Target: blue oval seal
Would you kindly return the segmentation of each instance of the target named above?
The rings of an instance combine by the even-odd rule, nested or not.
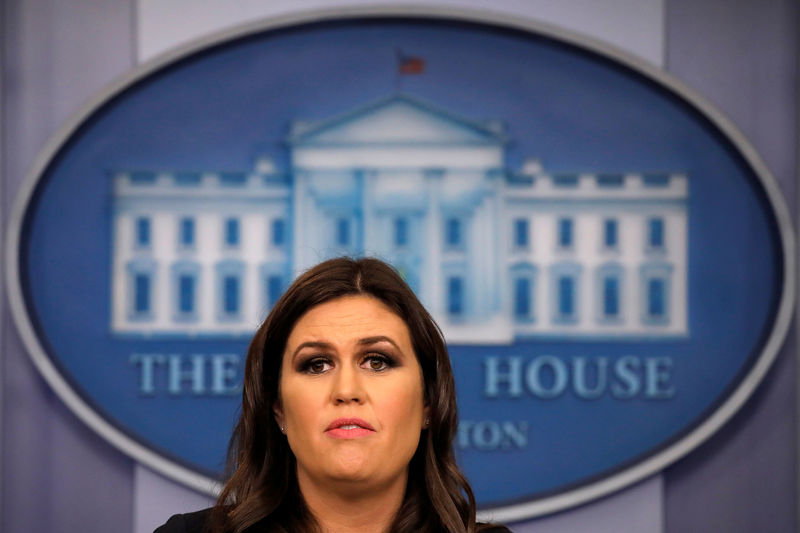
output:
[[[456,373],[461,421],[455,445],[482,509],[507,522],[562,509],[616,490],[668,466],[710,436],[744,403],[771,364],[786,333],[794,301],[794,243],[787,211],[773,177],[736,129],[708,104],[662,72],[627,56],[531,23],[460,11],[445,15],[420,8],[396,14],[381,10],[336,15],[324,12],[225,34],[147,64],[110,88],[71,121],[44,152],[23,186],[12,215],[7,246],[7,273],[12,313],[29,352],[48,382],[79,417],[132,457],[194,488],[214,491],[238,404],[243,356],[250,335],[297,273],[323,259],[342,254],[379,256],[394,264],[443,327]]]

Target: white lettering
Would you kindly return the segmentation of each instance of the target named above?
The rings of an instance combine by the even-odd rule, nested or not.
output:
[[[509,396],[514,397],[521,396],[523,392],[521,375],[522,359],[518,357],[498,358],[500,357],[488,357],[484,359],[485,381],[484,394],[488,397],[494,397],[498,396],[501,383],[506,383],[508,387]],[[500,367],[502,362],[505,370],[501,371]]]
[[[543,355],[526,360],[520,357],[507,357],[491,356],[484,359],[484,395],[490,398],[504,397],[517,398],[526,393],[538,399],[554,399],[569,392],[582,399],[593,400],[606,396],[622,400],[638,397],[655,400],[667,400],[675,396],[676,390],[672,381],[673,359],[669,357],[646,357],[624,356],[612,361],[607,357],[574,357],[568,360],[551,355]],[[477,440],[489,438],[489,446],[493,437],[488,432]]]
[[[674,386],[668,384],[670,379],[673,362],[671,358],[663,357],[649,358],[645,361],[646,371],[646,397],[654,399],[667,399],[673,397],[675,393]]]
[[[535,396],[548,399],[557,397],[563,393],[568,383],[568,371],[564,362],[553,356],[542,356],[534,359],[528,366],[526,377],[526,381],[529,389]],[[550,382],[550,387],[547,386],[546,382]],[[550,371],[546,372],[549,367]]]
[[[204,393],[205,389],[205,384],[204,357],[201,355],[192,355],[190,358],[190,368],[186,369],[183,368],[183,363],[185,359],[179,355],[169,355],[168,382],[168,390],[170,394],[176,395],[181,393],[181,385],[184,381],[192,383],[191,389],[194,394],[199,395]]]
[[[577,396],[586,399],[593,399],[602,395],[606,388],[608,360],[605,358],[595,358],[591,359],[585,358],[577,358],[573,361],[574,383],[574,389]],[[596,368],[595,373],[595,385],[592,389],[587,383],[587,366],[593,363]]]
[[[622,399],[628,399],[636,396],[639,392],[641,388],[641,382],[637,373],[640,366],[640,359],[632,356],[626,356],[619,359],[615,362],[614,369],[615,374],[618,381],[611,386],[612,395],[617,398]]]
[[[239,384],[234,381],[237,376],[237,371],[240,360],[235,354],[216,354],[211,356],[212,379],[211,392],[215,395],[230,395],[238,393],[240,390]]]
[[[138,390],[141,395],[152,396],[160,392],[175,396],[186,394],[216,396],[232,396],[241,393],[241,379],[240,370],[242,361],[240,356],[233,354],[194,354],[190,355],[174,354],[141,354],[133,353],[128,361],[138,369]]]
[[[467,449],[472,448],[482,451],[502,450],[514,448],[518,449],[527,447],[528,441],[528,423],[524,421],[497,421],[485,420],[479,421],[459,420],[457,444],[459,449]]]
[[[162,355],[156,354],[132,354],[129,361],[134,364],[138,364],[140,369],[139,388],[140,394],[147,395],[153,395],[155,391],[154,376],[156,366],[164,363],[165,359]]]

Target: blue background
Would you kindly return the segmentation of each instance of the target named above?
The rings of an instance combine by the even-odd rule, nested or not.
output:
[[[780,256],[773,219],[756,179],[728,143],[696,113],[652,83],[605,60],[547,40],[475,26],[446,23],[363,22],[328,24],[266,34],[190,58],[126,91],[90,119],[46,170],[26,220],[23,271],[31,312],[50,353],[79,392],[138,439],[208,473],[220,470],[238,399],[138,397],[136,367],[128,363],[130,353],[244,353],[246,341],[150,343],[116,339],[110,335],[110,172],[117,170],[247,170],[258,153],[269,153],[281,168],[287,168],[286,136],[291,119],[323,119],[401,90],[465,117],[503,119],[510,139],[507,165],[516,169],[524,157],[540,157],[547,171],[683,171],[689,175],[690,339],[670,342],[609,342],[537,341],[506,347],[453,347],[452,354],[459,384],[459,405],[463,419],[528,419],[531,426],[528,449],[517,452],[463,452],[462,460],[482,504],[513,501],[556,491],[620,467],[669,443],[716,405],[753,362],[771,318],[781,278]],[[596,356],[652,355],[673,357],[676,397],[669,402],[600,400],[589,402],[567,395],[548,402],[531,398],[489,401],[482,399],[484,355]],[[397,80],[395,72],[396,49],[425,58],[425,74]]]

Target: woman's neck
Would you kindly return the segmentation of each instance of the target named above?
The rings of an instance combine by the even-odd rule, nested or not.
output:
[[[307,506],[320,525],[324,533],[384,533],[388,531],[393,519],[402,504],[407,482],[406,478],[401,478],[380,486],[368,486],[355,482],[347,482],[324,485],[316,482],[302,472],[298,470],[298,484]]]

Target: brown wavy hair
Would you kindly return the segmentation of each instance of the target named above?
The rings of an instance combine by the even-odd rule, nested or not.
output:
[[[251,341],[245,365],[241,413],[229,447],[228,466],[232,473],[220,494],[211,516],[211,528],[213,532],[240,533],[257,524],[259,531],[277,532],[320,531],[318,524],[306,505],[298,487],[295,458],[273,418],[273,405],[278,401],[282,359],[288,337],[302,315],[319,304],[348,295],[367,295],[378,299],[404,320],[409,329],[412,345],[423,374],[425,403],[429,406],[430,425],[421,435],[420,442],[409,466],[409,476],[404,500],[390,527],[390,533],[473,533],[482,528],[475,522],[475,500],[467,480],[456,465],[452,445],[457,427],[457,413],[454,379],[445,343],[439,328],[408,286],[393,268],[376,258],[335,258],[319,264],[298,277],[278,301]]]

